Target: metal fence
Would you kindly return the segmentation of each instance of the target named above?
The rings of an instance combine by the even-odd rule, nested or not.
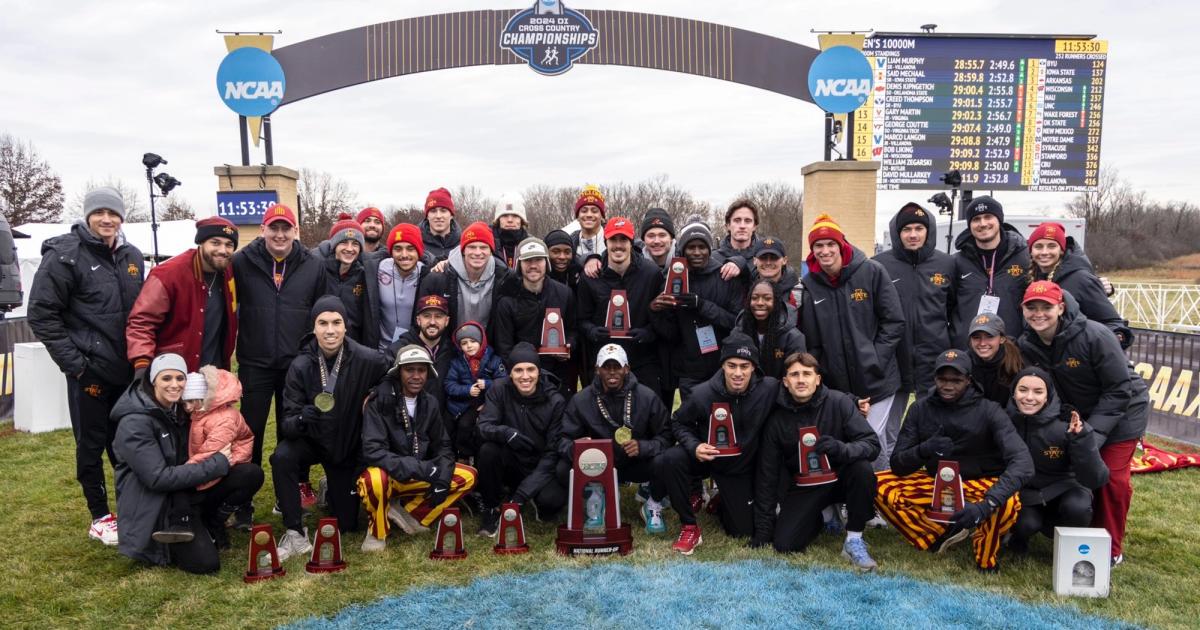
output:
[[[1134,327],[1183,332],[1200,332],[1200,285],[1187,284],[1131,283],[1113,283],[1116,292],[1111,299],[1117,311]]]

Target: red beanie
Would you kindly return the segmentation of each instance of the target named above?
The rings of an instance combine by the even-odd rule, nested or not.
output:
[[[1037,226],[1028,239],[1027,244],[1031,250],[1036,241],[1046,239],[1055,241],[1064,253],[1066,250],[1066,238],[1065,229],[1062,224],[1053,222],[1044,222]]]
[[[376,217],[386,228],[387,222],[382,212],[378,208],[372,207],[368,207],[361,210],[358,214],[355,220],[361,225],[364,220],[369,217]]]
[[[417,226],[407,223],[402,223],[395,226],[388,235],[387,244],[389,254],[396,243],[403,242],[411,244],[417,251],[418,257],[422,257],[424,253],[424,245],[420,230]]]
[[[460,241],[460,251],[464,250],[469,245],[476,242],[480,242],[486,244],[495,252],[495,247],[494,238],[490,227],[485,223],[480,220],[469,225],[463,232]]]
[[[605,198],[599,189],[593,185],[587,185],[580,193],[574,207],[575,216],[577,217],[581,208],[586,205],[592,205],[597,206],[600,210],[602,217],[606,216],[606,211]]]
[[[448,209],[454,216],[455,210],[451,194],[447,189],[443,187],[429,192],[425,201],[424,210],[426,214],[432,209],[438,207],[442,207]]]

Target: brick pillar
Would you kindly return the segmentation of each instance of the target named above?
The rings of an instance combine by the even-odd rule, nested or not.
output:
[[[807,231],[817,216],[822,213],[828,213],[840,225],[850,243],[857,247],[869,257],[874,256],[876,204],[876,175],[881,163],[872,161],[846,161],[814,162],[802,168],[803,181],[804,243],[801,260],[808,256]]]
[[[291,208],[298,213],[304,211],[298,207],[297,182],[300,173],[292,169],[278,165],[264,166],[223,166],[215,166],[213,172],[218,181],[218,191],[276,191],[278,202]],[[248,244],[259,235],[260,217],[247,217],[245,221],[233,220],[239,227],[239,248]]]

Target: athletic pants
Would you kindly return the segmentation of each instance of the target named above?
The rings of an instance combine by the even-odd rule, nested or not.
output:
[[[398,499],[401,506],[423,525],[428,527],[439,517],[446,508],[451,506],[476,484],[477,470],[464,464],[455,464],[447,497],[440,503],[434,503],[424,496],[431,486],[428,482],[417,480],[399,480],[392,478],[382,468],[371,466],[357,478],[357,488],[368,517],[369,533],[380,539],[385,539],[390,529],[387,512],[391,499]]]
[[[1035,504],[1023,503],[1015,526],[1012,531],[1014,537],[1027,540],[1039,531],[1049,538],[1053,538],[1055,526],[1074,527],[1089,527],[1093,519],[1092,493],[1081,486],[1076,486],[1044,504]]]
[[[85,370],[79,379],[67,377],[68,395],[74,408],[71,417],[76,445],[76,478],[82,489],[92,520],[106,516],[109,512],[103,456],[107,451],[110,464],[115,466],[115,457],[111,447],[117,423],[109,418],[111,410],[126,388],[126,385],[113,385],[99,380],[89,370]]]
[[[880,471],[890,469],[890,454],[894,445],[889,439],[887,429],[893,406],[899,401],[897,395],[893,395],[875,402],[871,402],[866,420],[878,438],[881,446],[881,451],[873,463],[873,470]],[[907,404],[906,398],[901,405]]]
[[[354,494],[354,480],[360,468],[354,456],[347,461],[337,463],[326,461],[323,449],[309,439],[303,438],[288,438],[278,442],[275,451],[270,458],[274,490],[285,528],[302,532],[303,513],[298,484],[311,466],[319,464],[324,468],[328,484],[327,499],[329,512],[338,519],[339,530],[343,532],[356,531],[358,518],[358,501]]]
[[[696,525],[696,518],[690,503],[690,496],[695,480],[711,476],[719,487],[721,499],[719,514],[723,528],[729,536],[748,537],[753,534],[754,508],[754,477],[752,473],[734,475],[721,472],[713,462],[700,462],[681,445],[675,445],[655,460],[658,467],[657,475],[666,485],[672,508],[677,512],[683,525]]]
[[[804,551],[807,547],[822,531],[824,524],[822,509],[837,502],[845,502],[848,514],[847,531],[862,532],[867,521],[875,516],[873,502],[876,490],[876,478],[869,461],[858,460],[836,469],[838,479],[834,482],[822,485],[806,487],[790,484],[787,492],[783,497],[774,530],[774,548],[781,553]]]
[[[497,508],[503,501],[503,493],[506,486],[513,492],[536,468],[527,466],[521,462],[507,445],[494,442],[484,442],[478,450],[475,462],[478,473],[476,489],[487,508]],[[559,477],[563,470],[569,470],[570,463],[559,459],[557,473],[530,497],[525,497],[536,504],[539,515],[547,516],[556,512],[565,505],[567,498],[566,487]]]
[[[1131,461],[1138,439],[1134,439],[1113,443],[1107,443],[1100,448],[1100,455],[1110,472],[1109,482],[1095,491],[1094,512],[1092,520],[1092,527],[1102,527],[1111,535],[1111,554],[1113,558],[1123,554],[1123,540],[1125,533],[1127,516],[1133,493],[1133,487],[1131,481]]]
[[[252,431],[255,438],[252,458],[252,462],[261,465],[265,428],[273,399],[277,416],[282,413],[284,383],[288,369],[261,368],[240,364],[237,376],[243,387],[240,410],[246,423]],[[279,423],[277,418],[277,440]],[[307,480],[307,470],[303,476]]]
[[[908,408],[911,392],[901,390],[895,394],[887,420],[885,430],[886,442],[881,443],[881,452],[880,456],[884,462],[888,462],[884,469],[890,468],[890,457],[894,449],[904,417]]]

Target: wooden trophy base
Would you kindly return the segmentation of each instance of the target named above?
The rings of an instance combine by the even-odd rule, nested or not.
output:
[[[950,524],[952,521],[953,512],[946,512],[934,510],[926,510],[924,513],[925,518],[933,522],[944,524]]]
[[[630,339],[633,337],[628,330],[610,331],[609,337],[612,339]]]
[[[837,474],[833,471],[826,473],[795,474],[793,478],[796,486],[806,487],[824,485],[837,481]]]
[[[557,357],[569,357],[570,355],[569,347],[538,347],[538,354],[542,356]]]
[[[567,525],[559,525],[556,543],[556,550],[563,555],[591,556],[616,554],[625,555],[631,553],[633,546],[631,525],[625,523],[619,527],[607,530],[603,535],[579,530],[570,529]]]
[[[730,446],[728,447],[716,447],[717,452],[715,457],[725,457],[738,456],[742,454],[742,450],[740,446]]]

